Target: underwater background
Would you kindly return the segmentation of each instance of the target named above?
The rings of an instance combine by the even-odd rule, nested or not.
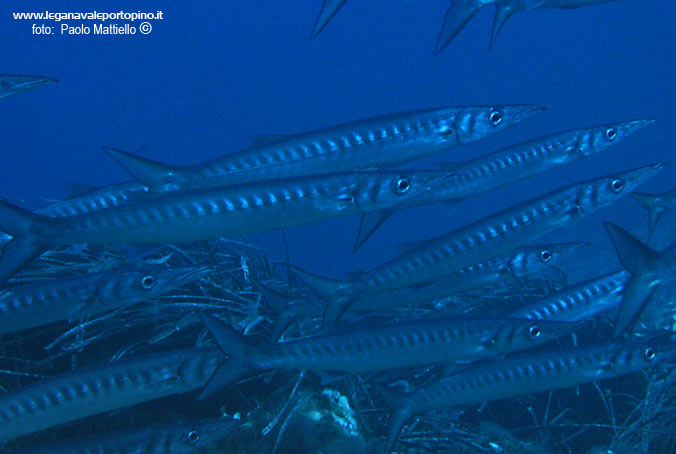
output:
[[[279,231],[248,235],[245,240],[262,248],[255,252],[275,262],[288,261],[306,270],[328,277],[345,278],[349,272],[372,269],[399,254],[399,244],[438,236],[521,201],[576,182],[653,163],[674,161],[676,121],[676,3],[671,0],[624,0],[572,10],[535,10],[516,15],[506,23],[492,49],[489,45],[493,6],[481,10],[441,54],[431,55],[449,1],[350,0],[315,40],[308,39],[321,4],[321,0],[186,2],[74,1],[57,6],[48,0],[0,6],[0,74],[39,74],[57,79],[59,83],[0,100],[0,194],[13,202],[33,209],[67,197],[69,183],[103,186],[130,180],[130,175],[100,148],[106,145],[169,164],[192,165],[249,147],[253,136],[298,133],[377,115],[442,106],[510,104],[546,105],[548,110],[508,130],[471,145],[456,148],[398,167],[417,169],[432,168],[436,162],[462,162],[511,144],[552,133],[604,123],[650,118],[656,122],[603,153],[468,200],[451,209],[445,203],[419,207],[396,213],[357,253],[350,252],[360,220],[349,217],[286,229],[286,245]],[[561,265],[571,282],[597,275],[598,266],[613,270],[620,267],[601,221],[610,220],[645,239],[649,221],[645,209],[628,197],[571,227],[547,234],[536,242],[590,241],[593,245],[580,254],[577,262]],[[31,34],[32,20],[14,20],[12,12],[53,10],[63,11],[163,11],[164,19],[153,21],[150,34],[71,36],[57,32],[50,36]],[[676,167],[671,166],[640,188],[641,192],[660,193],[675,186]],[[675,215],[671,213],[662,221],[651,243],[663,247],[672,243]],[[169,401],[157,407],[170,412],[174,404]],[[181,396],[179,405],[190,405],[191,397]],[[146,405],[139,412],[163,411]]]

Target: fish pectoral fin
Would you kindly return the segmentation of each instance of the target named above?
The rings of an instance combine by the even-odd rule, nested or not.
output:
[[[391,216],[392,212],[385,210],[377,210],[362,214],[358,233],[353,246],[353,252],[355,252],[368,240],[383,223]]]

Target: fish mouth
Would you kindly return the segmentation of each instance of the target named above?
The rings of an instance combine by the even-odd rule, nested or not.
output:
[[[629,187],[629,191],[633,191],[635,188],[661,171],[666,167],[667,163],[658,163],[656,164],[647,166],[636,169],[625,173],[627,181],[627,186]]]
[[[526,105],[522,106],[514,106],[514,111],[510,112],[512,121],[517,123],[523,121],[547,110],[547,106],[531,105]]]
[[[622,129],[625,134],[629,134],[634,132],[634,131],[653,124],[655,123],[655,119],[642,119],[640,120],[636,120],[624,122],[618,125],[618,129]]]

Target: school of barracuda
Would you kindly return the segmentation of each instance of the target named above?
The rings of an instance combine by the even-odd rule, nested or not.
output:
[[[33,211],[0,199],[0,230],[4,233],[0,258],[0,329],[3,356],[0,371],[0,444],[11,453],[380,452],[473,452],[490,453],[582,452],[576,438],[588,431],[599,431],[605,444],[583,452],[673,452],[676,447],[676,394],[670,394],[676,375],[669,363],[676,359],[676,299],[669,281],[676,273],[676,245],[658,251],[647,245],[664,215],[676,206],[676,189],[653,195],[635,191],[667,165],[659,162],[563,186],[434,238],[407,244],[398,257],[344,281],[318,275],[289,263],[273,267],[260,249],[238,237],[356,214],[362,217],[353,250],[360,248],[396,210],[442,202],[445,210],[478,195],[583,159],[593,159],[652,124],[652,119],[633,119],[552,133],[481,156],[467,156],[462,147],[514,127],[547,109],[536,105],[483,105],[439,108],[386,114],[289,136],[263,137],[250,147],[195,166],[169,165],[106,146],[104,150],[133,176],[134,181],[89,190]],[[536,243],[546,233],[571,226],[588,215],[604,225],[623,269],[602,269],[571,285],[558,267],[593,245],[587,242]],[[497,7],[491,45],[508,18],[518,11],[539,8],[574,8],[613,0],[452,0],[434,52],[441,52],[480,9],[492,2]],[[603,217],[603,210],[627,195],[649,211],[649,231],[631,233]],[[41,76],[0,75],[0,99],[58,82]],[[436,153],[450,153],[454,161],[431,171],[390,169]],[[325,0],[310,38],[316,37],[347,0]],[[609,387],[620,386],[624,374],[643,391],[616,407]],[[603,416],[569,415],[574,401],[596,400]],[[532,415],[531,426],[518,435],[496,425],[525,420]],[[548,393],[545,405],[529,403],[527,395]],[[491,404],[515,419],[491,418]],[[119,414],[133,415],[133,424],[116,423]],[[174,415],[160,424],[149,415]],[[102,340],[119,349],[102,351]]]

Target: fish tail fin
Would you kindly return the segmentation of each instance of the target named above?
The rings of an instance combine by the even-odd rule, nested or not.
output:
[[[310,36],[310,40],[314,39],[326,26],[330,21],[337,13],[347,0],[324,0],[323,4],[312,31]]]
[[[349,282],[340,280],[332,279],[310,273],[295,266],[289,265],[291,271],[315,292],[321,298],[326,301],[331,301],[342,295],[345,290],[349,287]]]
[[[49,219],[13,205],[4,201],[0,201],[0,229],[12,236],[12,240],[5,244],[0,255],[0,283],[4,282],[21,268],[48,249],[48,245],[45,241]]]
[[[480,0],[452,0],[449,8],[446,13],[441,30],[434,48],[433,54],[436,55],[442,52],[448,45],[460,32],[479,10],[485,6],[487,2]]]
[[[656,272],[656,265],[662,255],[641,242],[623,229],[611,223],[607,222],[604,224],[612,241],[622,266],[631,274],[631,278],[626,284],[621,305],[615,321],[613,335],[616,339],[636,322],[655,291],[660,282]]]
[[[170,177],[181,169],[156,161],[138,156],[128,152],[108,147],[103,147],[104,150],[139,182],[147,186],[157,193],[162,191],[162,185]]]
[[[215,317],[205,313],[200,312],[198,315],[222,352],[230,358],[226,362],[221,364],[205,386],[199,397],[200,400],[205,399],[224,387],[234,382],[246,374],[252,367],[250,361],[247,359],[253,347],[249,345],[244,336],[225,323]]]
[[[649,237],[651,237],[657,224],[665,213],[666,211],[661,202],[661,197],[658,195],[634,192],[629,194],[630,196],[649,211]]]
[[[386,444],[384,451],[385,454],[389,454],[394,446],[405,423],[410,416],[410,412],[405,404],[405,395],[392,390],[382,385],[376,384],[376,388],[383,398],[388,406],[392,411],[390,415],[388,426],[388,432]]]
[[[493,24],[489,46],[491,50],[502,28],[508,19],[517,12],[519,11],[514,4],[510,3],[496,3],[496,11]]]

